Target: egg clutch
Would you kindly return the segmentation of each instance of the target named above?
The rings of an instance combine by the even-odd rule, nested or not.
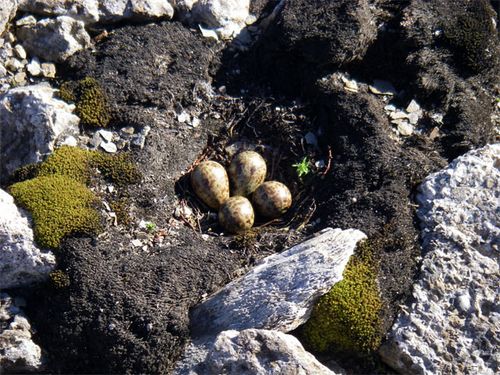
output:
[[[190,179],[192,187],[197,196],[208,206],[218,211],[219,222],[224,229],[231,233],[238,233],[246,231],[253,226],[255,214],[254,209],[260,215],[270,219],[277,218],[288,210],[292,202],[292,197],[288,188],[283,184],[277,181],[270,181],[264,182],[267,171],[266,163],[261,155],[253,151],[245,151],[236,155],[231,162],[227,172],[222,165],[214,161],[206,161],[201,163],[192,171]],[[252,203],[247,197],[251,195]],[[230,182],[232,188],[230,197]]]

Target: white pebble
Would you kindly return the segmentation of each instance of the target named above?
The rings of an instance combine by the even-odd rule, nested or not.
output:
[[[27,58],[27,54],[23,46],[19,44],[15,46],[14,49],[15,52],[18,57],[23,60]]]

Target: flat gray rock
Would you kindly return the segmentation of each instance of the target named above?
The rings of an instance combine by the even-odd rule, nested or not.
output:
[[[54,19],[47,18],[39,21],[33,26],[23,26],[17,30],[17,36],[30,56],[37,56],[51,62],[62,62],[80,50],[90,47],[92,44],[91,38],[85,29],[84,22],[67,16],[60,16]]]
[[[39,162],[52,152],[57,139],[65,135],[78,134],[79,118],[73,114],[74,107],[54,97],[55,91],[47,83],[29,86],[13,88],[0,96],[0,161],[0,182],[18,168],[26,164]]]
[[[499,266],[500,224],[500,144],[494,144],[468,153],[456,159],[445,169],[428,177],[420,186],[417,198],[420,206],[418,214],[422,224],[422,236],[425,255],[423,261],[419,280],[414,286],[414,302],[403,309],[394,326],[388,341],[379,351],[386,363],[404,374],[472,374],[492,375],[500,373],[500,300],[499,296],[500,276]]]
[[[33,238],[33,232],[27,217],[24,212],[17,208],[12,197],[6,192],[0,189],[0,289],[14,288],[24,286],[45,280],[50,272],[54,269],[56,262],[53,253],[49,251],[45,252],[39,249],[35,244]]]
[[[291,331],[307,321],[315,301],[341,279],[344,268],[349,258],[353,253],[357,243],[367,237],[362,232],[352,229],[344,230],[327,228],[312,238],[285,251],[268,257],[244,276],[230,283],[195,309],[192,315],[192,332],[198,336],[213,335],[226,330],[242,330],[250,328],[270,329],[286,332]]]

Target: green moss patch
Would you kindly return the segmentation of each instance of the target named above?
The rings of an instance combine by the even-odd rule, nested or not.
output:
[[[62,175],[39,177],[12,185],[10,190],[17,203],[31,212],[35,226],[34,231],[36,241],[41,247],[50,248],[59,248],[62,237],[75,233],[87,233],[92,234],[97,232],[100,226],[100,217],[94,207],[97,202],[94,194],[82,183]]]
[[[113,155],[104,154],[96,151],[83,150],[75,147],[63,146],[57,150],[42,163],[36,166],[31,165],[18,172],[18,178],[27,177],[31,179],[22,180],[10,186],[10,191],[18,204],[31,212],[34,223],[35,240],[42,247],[55,249],[59,247],[62,239],[66,236],[78,233],[95,234],[100,230],[101,217],[96,209],[99,202],[96,196],[88,187],[93,178],[103,178],[121,187],[140,181],[141,176],[127,154]],[[126,211],[127,207],[120,207],[122,211]]]
[[[138,183],[141,179],[141,175],[135,166],[131,161],[128,154],[123,154],[111,155],[100,153],[94,153],[92,160],[93,166],[97,168],[105,179],[114,183],[118,186],[123,186]]]
[[[91,77],[87,77],[77,82],[67,82],[60,86],[59,96],[62,100],[75,103],[76,107],[76,114],[80,117],[82,125],[93,127],[107,127],[111,119],[108,101],[104,92],[97,80]]]
[[[91,175],[92,160],[93,160],[95,152],[81,149],[76,147],[63,146],[50,155],[43,163],[39,165],[37,176],[42,176],[61,175],[86,184],[89,182]]]
[[[308,322],[303,326],[302,333],[306,345],[316,352],[325,352],[331,350],[356,353],[365,353],[375,350],[381,343],[381,328],[380,313],[382,305],[377,282],[377,266],[372,257],[372,250],[367,241],[358,245],[357,254],[350,259],[344,271],[343,280],[336,284],[327,294],[320,298],[314,309]]]

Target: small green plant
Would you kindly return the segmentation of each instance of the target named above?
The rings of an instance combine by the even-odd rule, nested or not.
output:
[[[146,230],[150,233],[152,233],[156,231],[157,227],[157,225],[153,222],[147,222],[145,225]]]
[[[302,178],[302,176],[305,176],[310,173],[309,165],[310,163],[306,155],[300,162],[292,165],[296,170],[297,174],[299,178]]]

